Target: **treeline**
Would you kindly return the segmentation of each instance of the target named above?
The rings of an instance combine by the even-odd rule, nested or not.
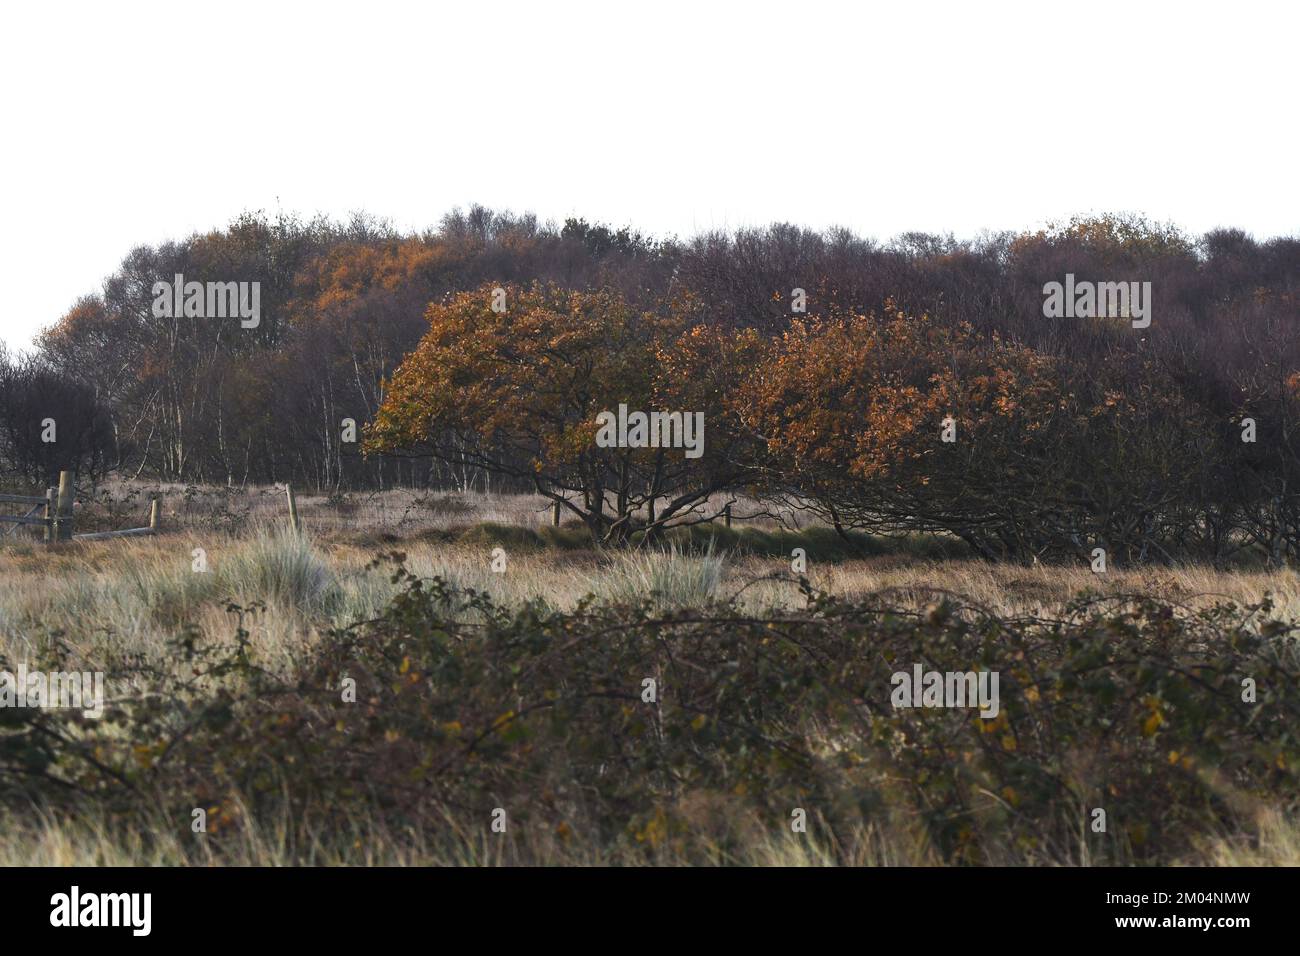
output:
[[[26,474],[57,462],[93,476],[112,469],[169,480],[235,484],[292,481],[320,488],[388,487],[395,483],[469,483],[485,476],[431,462],[411,463],[382,458],[365,461],[345,439],[340,423],[349,418],[362,425],[374,415],[382,398],[383,382],[423,334],[426,304],[483,282],[544,279],[582,286],[611,285],[633,295],[666,289],[673,269],[673,254],[640,236],[571,220],[561,230],[540,225],[535,218],[477,208],[447,215],[435,231],[405,236],[373,218],[358,216],[348,223],[246,214],[225,229],[174,243],[134,249],[96,295],[87,295],[38,338],[36,354],[21,364],[35,407],[46,391],[32,376],[52,377],[88,391],[111,426],[93,447],[68,443],[41,450],[24,436],[0,448],[4,466]],[[261,314],[255,328],[237,320],[154,315],[154,284],[180,275],[193,282],[259,282]],[[38,437],[23,399],[4,403],[5,430]]]
[[[322,488],[388,487],[394,483],[542,491],[607,539],[623,539],[676,522],[708,519],[720,491],[779,497],[844,529],[949,531],[990,557],[1089,553],[1100,546],[1120,560],[1229,555],[1251,547],[1279,560],[1300,550],[1300,483],[1296,454],[1300,239],[1257,241],[1240,230],[1219,229],[1197,238],[1135,216],[1078,219],[1033,233],[984,235],[973,240],[910,233],[883,244],[840,230],[816,232],[787,225],[661,241],[577,219],[560,226],[476,207],[420,235],[403,235],[366,216],[345,224],[247,215],[222,231],[131,253],[116,273],[41,336],[33,358],[1,363],[0,453],[12,469],[31,476],[60,464],[93,474],[112,469],[171,480],[240,484],[290,480]],[[594,417],[619,406],[705,413],[707,436],[700,458],[665,449],[600,448]],[[156,317],[153,284],[177,274],[188,280],[261,282],[261,321]],[[1152,323],[1044,316],[1044,284],[1075,282],[1150,282]],[[60,420],[58,452],[37,447],[45,418]],[[349,418],[370,438],[368,457],[343,426]]]

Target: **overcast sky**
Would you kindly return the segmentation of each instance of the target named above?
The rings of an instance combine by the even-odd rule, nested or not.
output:
[[[890,3],[544,3],[248,3],[7,4],[0,44],[0,170],[4,182],[0,338],[21,347],[112,271],[130,249],[222,225],[246,209],[342,215],[361,208],[411,228],[431,225],[451,206],[480,203],[560,220],[574,214],[663,236],[784,220],[815,227],[842,225],[882,239],[910,229],[973,235],[981,228],[1022,229],[1087,211],[1136,211],[1198,231],[1233,224],[1263,236],[1300,233],[1296,181],[1298,4],[1268,2]]]

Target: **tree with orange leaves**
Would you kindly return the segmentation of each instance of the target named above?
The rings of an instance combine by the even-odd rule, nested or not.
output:
[[[486,286],[428,307],[429,331],[393,376],[378,414],[367,430],[367,451],[461,457],[495,474],[531,481],[535,489],[581,519],[600,541],[626,541],[636,529],[654,535],[667,524],[712,520],[720,506],[710,496],[743,485],[752,475],[752,455],[741,453],[745,442],[725,404],[763,345],[756,335],[732,336],[702,326],[694,305],[685,299],[653,312],[638,312],[614,291],[573,291],[549,284],[523,288]],[[707,429],[698,456],[682,448],[629,444],[604,447],[598,441],[602,412],[613,414],[621,406],[639,411],[701,415]]]
[[[765,485],[797,507],[810,510],[839,529],[862,528],[883,534],[923,530],[951,532],[985,555],[1031,550],[1037,527],[1040,470],[1029,466],[1060,403],[1049,359],[997,339],[981,340],[967,327],[949,329],[890,308],[884,315],[838,314],[794,324],[736,400],[747,425],[765,441]]]

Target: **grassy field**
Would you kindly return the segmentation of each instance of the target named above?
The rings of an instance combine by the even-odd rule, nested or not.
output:
[[[663,551],[607,552],[591,546],[580,527],[551,528],[542,498],[392,492],[361,497],[302,496],[303,535],[285,528],[281,490],[247,492],[121,485],[79,504],[78,531],[142,525],[149,491],[164,492],[163,533],[157,537],[46,546],[33,540],[0,539],[0,657],[11,664],[58,659],[65,669],[107,672],[113,700],[149,695],[194,666],[178,657],[176,637],[187,633],[221,655],[240,648],[274,681],[299,680],[304,663],[331,652],[339,633],[360,622],[383,620],[411,584],[375,557],[398,551],[409,574],[485,595],[501,614],[553,614],[581,620],[587,606],[642,606],[652,618],[723,606],[735,617],[779,619],[808,604],[788,555],[797,546],[807,551],[807,585],[836,599],[926,613],[947,596],[968,614],[996,619],[1061,620],[1078,614],[1069,605],[1085,591],[1122,606],[1131,594],[1153,598],[1187,616],[1226,602],[1247,607],[1270,595],[1273,618],[1300,619],[1300,577],[1293,570],[1117,569],[1100,576],[1083,567],[993,565],[965,558],[949,541],[857,541],[852,549],[823,527],[787,528],[738,506],[736,528],[685,531]],[[0,832],[0,865],[127,863],[651,863],[938,864],[948,862],[1063,864],[1142,862],[1141,852],[1122,840],[1099,851],[1080,823],[1077,840],[1061,837],[1058,817],[1027,835],[1004,819],[989,827],[975,855],[962,856],[916,821],[917,806],[883,786],[884,806],[805,836],[766,822],[752,804],[736,805],[717,785],[675,786],[671,812],[659,822],[659,804],[632,836],[609,837],[594,826],[575,839],[568,823],[517,829],[504,839],[465,819],[453,799],[397,817],[361,798],[347,814],[306,824],[290,807],[269,814],[251,795],[222,789],[222,839],[198,839],[167,810],[167,799],[135,792],[128,814],[93,787],[91,798],[67,803],[7,804]],[[1300,832],[1286,800],[1260,800],[1255,797],[1209,813],[1157,861],[1196,864],[1300,864]],[[442,611],[453,624],[473,628],[483,609],[452,601]],[[888,766],[834,784],[847,790],[891,777]],[[800,733],[833,750],[839,730],[823,725]],[[1014,798],[994,791],[989,800],[1014,818]],[[410,629],[392,646],[409,647]],[[208,570],[194,570],[199,550]],[[677,834],[660,840],[656,826]]]

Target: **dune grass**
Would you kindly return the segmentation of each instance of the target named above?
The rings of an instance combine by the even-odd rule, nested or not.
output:
[[[535,602],[566,611],[586,599],[615,604],[648,602],[658,612],[730,600],[757,614],[802,603],[791,555],[802,548],[811,586],[848,599],[886,591],[893,600],[921,608],[946,591],[1003,616],[1056,613],[1079,594],[1146,594],[1193,608],[1228,601],[1246,605],[1270,594],[1279,617],[1300,619],[1300,575],[1291,569],[1115,568],[1102,576],[1085,566],[1000,565],[971,560],[954,543],[932,538],[884,542],[860,535],[846,539],[825,528],[695,526],[672,531],[658,548],[600,549],[579,525],[550,526],[538,501],[441,499],[432,505],[411,500],[367,504],[387,514],[422,509],[433,521],[314,526],[295,534],[270,511],[224,528],[193,521],[175,522],[158,537],[46,545],[16,538],[0,542],[0,655],[12,663],[33,659],[57,642],[77,665],[97,671],[132,656],[164,661],[179,630],[190,626],[215,639],[232,639],[234,619],[227,605],[256,608],[244,623],[264,665],[285,671],[323,631],[376,617],[400,589],[377,556],[398,550],[412,573],[485,593],[506,607]],[[556,842],[489,844],[467,833],[383,833],[361,819],[346,840],[324,834],[311,862],[357,864],[622,863],[593,849]],[[0,822],[0,864],[165,864],[195,861],[191,847],[165,839],[135,842],[94,819],[57,820],[35,814]],[[1300,865],[1300,836],[1295,823],[1275,809],[1259,813],[1253,828],[1220,835],[1188,850],[1187,863],[1219,865]],[[812,843],[757,832],[741,853],[719,848],[716,863],[819,865],[837,857]],[[926,865],[935,861],[929,849],[893,832],[853,834],[850,858],[864,865]],[[237,861],[273,865],[290,862],[277,841],[275,822],[259,821]],[[494,571],[497,548],[505,566]]]
[[[386,541],[360,540],[352,533],[290,532],[283,523],[265,521],[234,535],[175,532],[153,537],[45,546],[21,541],[0,546],[0,653],[16,660],[55,637],[83,650],[89,663],[104,651],[161,653],[166,640],[185,623],[220,632],[230,629],[226,603],[267,605],[254,626],[254,639],[269,646],[284,641],[287,651],[319,629],[371,618],[396,592],[385,568],[371,566],[377,555],[400,550],[412,572],[483,592],[509,606],[537,600],[557,609],[571,608],[589,594],[603,601],[649,601],[665,609],[735,597],[751,611],[793,606],[802,600],[790,553],[798,546],[806,551],[806,577],[816,589],[851,598],[886,590],[895,598],[924,604],[946,590],[1003,615],[1053,612],[1081,593],[1112,594],[1141,593],[1198,607],[1225,600],[1245,604],[1270,594],[1281,617],[1300,617],[1300,577],[1293,569],[1223,570],[1203,567],[1116,569],[1099,576],[1085,566],[1020,566],[900,552],[847,557],[826,529],[785,532],[694,528],[670,537],[660,549],[599,550],[580,528],[519,528],[488,522],[455,531],[426,531]],[[195,571],[195,549],[202,549],[208,571]],[[493,552],[504,551],[504,570],[493,571]]]

